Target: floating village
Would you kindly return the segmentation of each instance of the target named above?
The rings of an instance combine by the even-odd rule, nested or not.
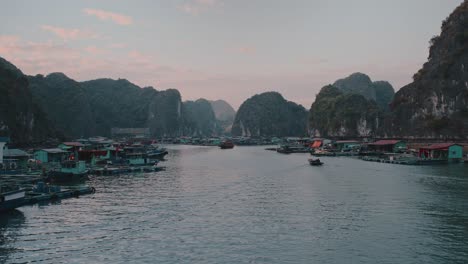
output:
[[[232,149],[236,146],[266,146],[265,151],[274,151],[280,154],[311,153],[307,161],[312,167],[325,165],[320,157],[353,157],[364,161],[406,165],[436,165],[454,163],[468,163],[468,144],[458,143],[411,143],[398,139],[364,140],[336,140],[320,138],[304,138],[290,137],[286,138],[270,137],[255,138],[241,137],[217,137],[207,138],[189,137],[152,139],[145,133],[140,133],[145,129],[120,129],[114,138],[99,137],[63,142],[53,147],[24,149],[10,147],[9,137],[0,137],[0,212],[28,205],[75,197],[96,192],[95,188],[85,185],[90,176],[109,176],[127,173],[145,173],[165,170],[161,165],[169,151],[163,145],[190,145],[219,147],[221,149]]]

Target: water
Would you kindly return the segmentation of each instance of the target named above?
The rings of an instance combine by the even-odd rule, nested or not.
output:
[[[321,158],[326,164],[322,167],[312,167],[307,164],[308,154],[283,155],[264,150],[260,147],[238,147],[232,150],[222,150],[212,147],[173,146],[165,164],[167,171],[145,174],[93,177],[89,183],[97,189],[97,194],[46,205],[25,207],[0,217],[0,263],[227,263],[468,263],[468,166],[463,164],[446,166],[416,167],[366,162],[350,158]]]

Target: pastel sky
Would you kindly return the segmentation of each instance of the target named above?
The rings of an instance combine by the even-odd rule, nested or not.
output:
[[[278,91],[287,99],[302,104],[308,109],[321,87],[357,71],[367,73],[374,80],[388,80],[398,89],[408,83],[427,58],[430,37],[440,33],[440,24],[463,0],[232,0],[155,0],[125,1],[115,0],[77,1],[47,0],[35,1],[16,0],[2,2],[0,10],[0,55],[18,66],[24,73],[32,75],[40,73],[63,72],[70,77],[80,81],[98,78],[125,78],[141,86],[152,86],[158,89],[177,88],[185,101],[202,97],[209,99],[225,99],[236,108],[246,99],[257,93],[268,91]]]

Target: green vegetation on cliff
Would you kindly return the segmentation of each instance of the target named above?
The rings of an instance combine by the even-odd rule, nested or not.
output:
[[[9,136],[14,143],[23,144],[44,141],[51,137],[57,136],[55,130],[43,112],[34,101],[31,93],[27,77],[18,69],[13,65],[0,57],[0,136]]]
[[[211,136],[217,134],[219,131],[217,122],[216,117],[210,102],[204,99],[199,99],[195,101],[187,101],[183,103],[183,107],[186,112],[188,120],[190,120],[192,129],[192,136]]]
[[[431,39],[431,45],[428,60],[420,71],[413,76],[414,81],[401,89],[397,92],[391,105],[392,114],[386,132],[395,136],[411,136],[437,138],[441,137],[464,138],[468,137],[468,64],[468,1],[464,1],[442,24],[441,34]]]
[[[322,88],[311,107],[309,115],[309,131],[313,136],[336,137],[366,137],[374,135],[379,128],[379,119],[382,115],[381,111],[374,100],[369,100],[357,93],[346,93],[331,84]]]
[[[363,96],[369,100],[374,100],[381,109],[385,111],[389,111],[389,105],[392,100],[395,93],[393,88],[389,82],[385,81],[379,81],[373,82],[368,75],[361,73],[354,73],[349,76],[345,78],[337,80],[333,85],[338,88],[343,92],[348,93],[358,94]]]
[[[246,100],[240,107],[236,115],[232,129],[232,136],[302,136],[306,135],[307,111],[301,106],[285,100],[282,95],[276,92],[268,92],[256,95]]]

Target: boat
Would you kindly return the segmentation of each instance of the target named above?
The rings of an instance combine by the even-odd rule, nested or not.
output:
[[[155,148],[147,151],[147,157],[156,159],[161,160],[163,160],[165,155],[169,154],[168,153],[168,151],[164,148]]]
[[[324,164],[324,163],[319,160],[321,159],[308,159],[310,165],[313,166],[320,166]]]
[[[52,170],[47,173],[47,177],[48,181],[55,182],[61,182],[59,183],[67,182],[71,182],[82,181],[88,179],[88,171],[86,167],[85,161],[68,160],[62,163],[59,170]]]
[[[308,148],[301,145],[281,145],[276,151],[279,153],[283,154],[300,153],[309,153],[310,151]]]
[[[234,147],[234,143],[231,141],[228,140],[224,141],[220,144],[219,145],[220,148],[223,149],[233,149]]]
[[[2,192],[0,192],[0,212],[4,212],[7,211],[12,210],[21,206],[24,205],[25,201],[25,197],[26,193],[25,190],[19,189],[15,190],[13,190]]]

